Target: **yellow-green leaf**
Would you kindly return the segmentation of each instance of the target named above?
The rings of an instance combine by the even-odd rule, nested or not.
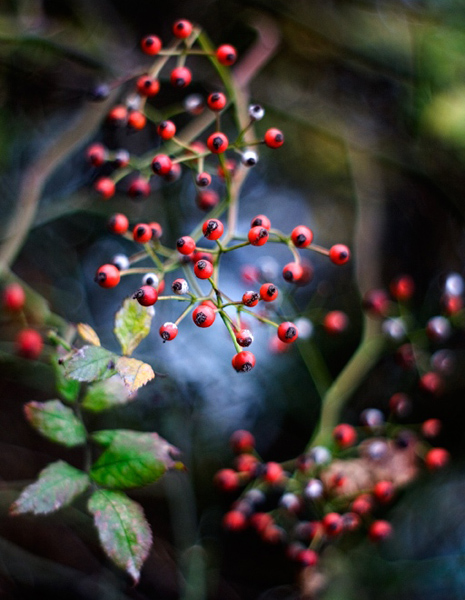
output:
[[[29,422],[38,432],[51,441],[70,447],[84,444],[86,441],[86,431],[81,421],[77,418],[72,409],[66,406],[60,400],[52,400],[45,402],[40,402],[32,401],[25,404],[24,409],[24,414]]]
[[[100,340],[97,334],[93,328],[89,325],[84,323],[77,323],[77,329],[78,333],[82,339],[86,342],[95,346],[101,346]]]
[[[98,412],[120,405],[125,404],[135,399],[130,393],[120,376],[116,374],[108,379],[90,384],[82,401],[82,407],[87,410],[94,412]]]
[[[138,389],[154,378],[155,374],[151,366],[137,359],[125,357],[119,357],[116,362],[115,366],[116,370],[123,380],[130,393],[133,394]]]
[[[155,313],[153,306],[144,307],[132,298],[126,298],[122,306],[115,315],[115,321],[114,332],[121,346],[124,355],[130,356],[142,340],[147,336],[150,331],[152,319]]]

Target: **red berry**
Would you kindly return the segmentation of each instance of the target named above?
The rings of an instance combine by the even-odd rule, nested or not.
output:
[[[117,286],[120,280],[120,271],[115,265],[111,264],[103,264],[97,271],[94,279],[101,287],[106,288],[111,288]]]
[[[189,291],[189,287],[187,282],[186,280],[182,278],[177,278],[179,279],[174,280],[171,287],[173,292],[176,294],[181,295],[185,294]]]
[[[214,477],[214,483],[221,491],[230,492],[236,490],[239,486],[239,477],[237,472],[229,468],[219,470]]]
[[[152,222],[148,223],[149,226],[152,231],[152,239],[156,239],[156,240],[160,239],[163,233],[163,231],[161,225],[157,222]]]
[[[243,453],[236,457],[234,463],[235,467],[238,472],[245,473],[251,475],[255,475],[257,465],[259,461],[254,455],[247,453]]]
[[[176,324],[171,322],[166,322],[159,328],[159,333],[162,338],[164,342],[173,340],[177,336],[178,332],[178,328]]]
[[[158,292],[153,286],[149,285],[145,285],[140,288],[134,293],[133,298],[137,300],[142,306],[151,306],[157,302],[158,296]]]
[[[350,253],[349,249],[346,245],[340,244],[336,244],[331,247],[329,251],[329,257],[332,262],[337,265],[341,265],[347,263],[350,258]]]
[[[187,87],[191,83],[192,79],[192,75],[190,70],[186,67],[176,67],[171,73],[170,77],[170,81],[173,86],[180,88]]]
[[[223,153],[227,148],[229,144],[228,139],[226,135],[220,132],[215,132],[208,137],[207,142],[207,146],[210,151],[215,154]]]
[[[128,111],[126,106],[122,105],[117,105],[111,109],[107,116],[107,121],[114,126],[119,127],[123,125],[127,122]]]
[[[108,229],[113,233],[122,235],[127,231],[129,226],[129,222],[127,218],[124,214],[120,213],[116,213],[111,216],[108,222]]]
[[[377,543],[382,541],[392,536],[392,527],[390,523],[384,520],[376,520],[369,526],[368,533],[368,537],[372,542]]]
[[[145,198],[150,194],[151,190],[150,183],[145,179],[139,177],[132,181],[128,189],[128,195],[132,198]]]
[[[294,323],[286,321],[280,324],[277,331],[278,338],[283,342],[287,344],[292,343],[297,340],[298,336],[298,331],[296,326]]]
[[[347,315],[344,312],[335,310],[330,312],[325,315],[323,322],[323,326],[326,332],[330,335],[337,335],[343,333],[347,329],[349,322]]]
[[[218,47],[216,51],[216,57],[220,64],[227,66],[233,65],[237,58],[237,53],[236,49],[232,46],[227,44],[225,44]]]
[[[2,298],[3,307],[7,310],[15,312],[22,310],[25,304],[26,299],[26,295],[23,288],[18,282],[13,282],[6,285],[3,291]]]
[[[160,84],[158,80],[151,77],[147,75],[143,75],[137,80],[136,85],[138,93],[143,96],[150,97],[155,95],[159,93],[160,88]]]
[[[211,179],[212,181],[210,174],[206,172],[202,172],[197,174],[195,178],[195,182],[197,186],[203,188],[208,187],[211,183]],[[197,204],[199,204],[199,202],[197,199]]]
[[[259,214],[254,217],[251,221],[250,227],[253,228],[259,226],[263,227],[264,228],[269,231],[271,227],[271,223],[269,219],[266,215]]]
[[[271,128],[266,131],[264,138],[264,141],[267,146],[274,149],[278,148],[283,145],[284,141],[284,136],[282,132],[278,129],[274,128]]]
[[[322,520],[322,524],[325,534],[329,537],[335,537],[339,535],[343,531],[344,525],[342,517],[339,513],[332,512],[325,515]]]
[[[192,318],[194,322],[198,327],[205,328],[210,327],[213,323],[215,321],[216,313],[214,309],[207,305],[202,304],[195,308],[192,314]]]
[[[183,236],[177,240],[176,245],[178,252],[184,255],[188,255],[192,253],[195,249],[196,245],[194,239],[189,236]]]
[[[204,251],[194,251],[191,256],[192,263],[194,264],[200,260],[206,260],[212,263],[213,265],[213,258],[212,254]]]
[[[182,166],[178,163],[173,163],[171,168],[168,173],[163,176],[164,180],[168,182],[172,182],[176,181],[180,178],[182,170],[181,167]]]
[[[204,211],[208,211],[219,204],[219,196],[216,191],[210,190],[206,190],[204,191],[199,191],[196,197],[196,203],[199,208]]]
[[[173,25],[172,29],[174,36],[180,39],[185,39],[191,35],[193,27],[189,20],[182,19],[177,21]]]
[[[259,533],[261,533],[268,527],[274,524],[273,518],[271,514],[262,512],[257,512],[252,515],[249,520],[250,525]]]
[[[226,97],[223,93],[219,92],[214,92],[209,95],[207,99],[207,104],[210,109],[214,111],[219,111],[223,109],[226,105],[227,101]]]
[[[89,147],[86,152],[86,156],[91,165],[96,167],[100,166],[105,162],[107,155],[107,150],[103,145],[99,143],[95,143],[90,146]]]
[[[241,351],[234,356],[232,360],[232,365],[234,369],[238,372],[247,372],[253,369],[255,365],[256,360],[252,352],[248,351]]]
[[[267,483],[273,484],[277,484],[281,482],[284,478],[284,473],[283,469],[280,464],[272,461],[265,463],[265,470],[262,477]]]
[[[172,161],[167,155],[163,154],[159,154],[154,157],[151,164],[152,169],[155,174],[162,176],[168,174],[172,166]]]
[[[248,291],[243,294],[242,298],[242,302],[245,306],[252,307],[257,305],[260,299],[260,294],[254,291]]]
[[[15,339],[15,346],[17,354],[25,358],[33,360],[37,359],[41,354],[43,347],[43,340],[41,334],[33,328],[25,328],[18,332]]]
[[[176,133],[176,125],[172,121],[168,120],[164,120],[159,123],[157,127],[157,132],[160,137],[164,140],[169,140],[173,138]]]
[[[373,316],[378,316],[383,317],[387,315],[389,310],[390,303],[389,298],[387,294],[384,290],[380,289],[374,289],[366,292],[363,298],[362,306],[365,311]]]
[[[301,277],[302,277],[304,272],[303,268],[301,264],[296,262],[290,262],[283,267],[282,273],[283,277],[286,281],[290,283],[294,283],[300,281]]]
[[[435,372],[431,371],[423,374],[420,378],[419,384],[420,389],[432,395],[436,396],[441,394],[444,386],[442,378]]]
[[[373,495],[377,501],[383,504],[389,503],[393,499],[395,492],[394,484],[390,481],[383,480],[376,483],[373,489]]]
[[[139,223],[134,226],[133,231],[133,237],[134,241],[141,243],[145,243],[149,242],[152,238],[153,232],[149,225],[144,223]]]
[[[237,343],[242,347],[247,347],[251,345],[253,341],[253,336],[249,329],[240,329],[235,335]]]
[[[246,430],[241,429],[233,432],[229,439],[229,443],[234,453],[238,454],[251,452],[255,447],[255,439],[252,433]]]
[[[158,54],[162,47],[162,43],[159,37],[155,35],[148,35],[141,40],[141,47],[144,53],[152,56]]]
[[[203,223],[202,230],[205,237],[210,240],[216,240],[220,238],[224,232],[224,228],[223,224],[220,220],[216,219],[209,219]]]
[[[301,564],[307,567],[311,567],[315,566],[318,562],[318,554],[314,550],[308,549],[302,549],[297,553],[296,560]]]
[[[357,437],[357,432],[353,426],[345,423],[341,423],[333,429],[333,438],[339,448],[344,449],[352,446],[356,443]]]
[[[195,263],[194,268],[194,272],[196,276],[200,279],[207,279],[212,276],[214,269],[212,262],[202,259]]]
[[[231,178],[234,174],[236,169],[237,164],[235,160],[231,158],[227,158],[226,157],[225,162],[226,171],[229,175]],[[219,164],[217,168],[217,172],[219,177],[223,180],[226,178],[226,174],[223,165]]]
[[[114,195],[115,191],[115,184],[112,179],[106,177],[102,177],[97,180],[94,185],[94,189],[100,196],[104,200],[108,199]]]
[[[408,275],[401,275],[401,276],[394,278],[391,282],[389,286],[390,291],[393,297],[397,300],[401,302],[405,302],[411,298],[414,292],[415,285],[412,277]]]
[[[425,459],[425,463],[428,469],[432,471],[440,469],[446,466],[450,459],[450,453],[446,449],[442,448],[433,448],[426,453]]]
[[[268,231],[265,227],[261,226],[254,226],[249,230],[248,235],[248,239],[251,245],[256,246],[262,246],[268,241],[269,235]]]
[[[406,416],[410,412],[412,403],[410,399],[406,393],[399,392],[392,395],[389,400],[389,408],[391,412],[400,417]]]
[[[233,510],[226,513],[223,518],[222,523],[224,528],[230,531],[238,531],[243,529],[246,527],[247,521],[246,516],[241,511]]]
[[[437,437],[441,431],[442,427],[442,423],[439,419],[435,418],[431,418],[424,421],[421,427],[421,431],[424,437],[429,439]]]
[[[368,514],[372,511],[374,503],[371,495],[367,493],[363,493],[355,498],[350,506],[350,510],[355,513],[361,516],[364,516]]]
[[[265,283],[261,285],[259,293],[260,293],[260,298],[265,301],[268,302],[274,301],[278,296],[278,288],[272,283]]]
[[[313,239],[313,232],[306,226],[301,225],[296,227],[295,227],[291,233],[291,239],[294,245],[299,248],[304,248],[310,245]]]

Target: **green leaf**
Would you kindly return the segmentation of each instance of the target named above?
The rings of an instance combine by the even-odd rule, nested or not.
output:
[[[24,412],[27,419],[34,428],[45,437],[50,440],[66,446],[71,447],[84,444],[86,441],[86,431],[83,425],[71,409],[58,400],[52,400],[43,403],[32,401],[25,404],[24,408]]]
[[[55,511],[69,504],[79,495],[86,490],[90,483],[88,475],[63,461],[58,461],[49,465],[39,473],[38,480],[24,489],[19,497],[12,505],[10,509],[10,514],[15,515],[26,513],[43,514],[47,514]]]
[[[155,374],[151,366],[137,359],[127,357],[123,356],[118,358],[115,366],[118,373],[121,377],[129,392],[132,394],[149,381],[155,378]]]
[[[64,372],[67,377],[80,381],[86,381],[88,382],[107,378],[115,374],[115,362],[119,356],[99,346],[87,345],[77,350],[75,350],[71,356],[63,361],[64,367]]]
[[[68,402],[75,402],[79,394],[80,388],[80,384],[78,381],[65,377],[63,367],[58,363],[59,357],[58,355],[54,355],[52,359],[52,363],[55,374],[56,382],[56,390],[61,397]]]
[[[87,410],[94,412],[99,412],[116,406],[125,404],[135,399],[135,396],[131,395],[120,377],[116,375],[108,379],[90,384],[82,402],[82,407]]]
[[[91,468],[90,475],[95,482],[105,487],[125,489],[147,485],[156,481],[170,468],[176,464],[173,457],[179,454],[179,450],[170,444],[156,433],[145,433],[129,430],[105,430],[93,433],[93,440],[107,447]]]
[[[98,490],[92,494],[88,502],[88,510],[93,515],[95,524],[97,528],[101,544],[106,554],[119,568],[123,569],[131,576],[135,583],[139,582],[141,568],[150,550],[152,543],[152,533],[140,505],[127,497],[124,493],[107,490]]]
[[[131,298],[126,298],[122,306],[115,315],[115,323],[114,332],[121,346],[124,355],[130,356],[139,344],[150,332],[151,324],[155,311],[153,307],[144,307]]]

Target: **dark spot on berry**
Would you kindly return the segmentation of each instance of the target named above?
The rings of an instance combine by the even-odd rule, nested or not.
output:
[[[178,248],[182,248],[184,246],[185,242],[185,240],[181,238],[177,240],[176,245]]]
[[[178,78],[176,78],[174,82],[175,87],[184,87],[185,83],[185,79],[180,77]]]
[[[197,269],[202,270],[204,270],[207,266],[208,261],[207,261],[203,259],[197,262]]]
[[[274,295],[276,291],[276,287],[273,285],[269,285],[271,286],[268,286],[267,292],[266,292],[269,297],[270,295],[270,297]]]
[[[235,55],[231,53],[230,53],[226,55],[226,59],[229,61],[233,61],[235,59]]]
[[[134,299],[139,299],[144,297],[145,293],[143,289],[141,288],[134,293],[133,298]]]
[[[248,372],[252,370],[253,366],[251,363],[247,362],[243,364],[240,369],[241,372]]]
[[[296,245],[299,246],[303,245],[306,242],[307,238],[304,234],[299,234],[296,238]]]
[[[218,101],[220,98],[220,94],[218,93],[213,93],[211,96],[211,100],[214,102]]]
[[[169,340],[170,339],[170,335],[169,332],[165,331],[163,331],[161,335],[161,338],[162,336],[164,342]]]
[[[284,138],[283,134],[279,133],[275,135],[275,141],[277,142],[281,142],[285,139]]]
[[[212,220],[210,220],[207,225],[205,234],[209,234],[212,233],[214,231],[218,228],[218,224],[216,221]]]
[[[207,316],[206,314],[202,312],[198,312],[196,315],[195,320],[195,324],[197,325],[201,325],[207,320]]]
[[[102,283],[106,281],[107,277],[106,273],[102,272],[100,272],[95,276],[94,280],[98,283]]]
[[[257,239],[263,239],[264,237],[268,237],[268,233],[267,229],[262,227],[259,232],[257,236]]]
[[[259,226],[263,224],[263,220],[261,218],[257,218],[253,220],[251,224],[251,227]]]
[[[220,137],[218,136],[214,138],[212,142],[213,147],[217,150],[221,148],[223,144],[223,139]]]
[[[174,292],[180,291],[182,288],[182,284],[179,282],[175,282],[174,284],[173,282],[172,288]]]
[[[286,332],[285,334],[285,338],[287,339],[291,339],[295,337],[297,334],[297,332],[295,328],[293,327],[289,327]]]

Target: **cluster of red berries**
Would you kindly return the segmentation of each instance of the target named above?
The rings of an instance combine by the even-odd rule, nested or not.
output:
[[[258,154],[251,146],[262,144],[274,149],[283,145],[284,137],[281,131],[273,127],[265,131],[262,139],[251,141],[247,138],[255,123],[265,116],[264,108],[257,104],[249,105],[248,120],[232,143],[220,128],[221,111],[235,107],[221,90],[208,95],[205,103],[183,102],[186,112],[195,116],[203,110],[210,110],[216,126],[214,131],[206,137],[205,143],[199,140],[188,141],[178,138],[176,124],[168,119],[156,123],[157,136],[162,145],[154,156],[130,157],[126,151],[110,152],[100,144],[93,144],[86,153],[92,166],[99,167],[107,160],[112,160],[120,168],[113,176],[98,179],[94,187],[106,199],[114,194],[117,181],[130,172],[138,172],[126,191],[132,197],[146,197],[150,192],[150,176],[172,180],[181,175],[181,164],[193,171],[197,206],[210,214],[192,234],[179,236],[173,249],[162,244],[163,231],[159,222],[140,222],[130,227],[128,218],[122,213],[112,215],[107,225],[110,231],[144,246],[132,256],[119,255],[97,269],[95,280],[102,288],[114,288],[123,276],[134,274],[143,275],[142,284],[133,294],[134,300],[145,306],[151,306],[161,300],[171,299],[188,303],[186,308],[175,322],[164,323],[158,330],[163,341],[171,341],[177,336],[179,322],[191,312],[193,321],[198,327],[207,328],[220,316],[229,332],[236,350],[231,363],[237,372],[247,372],[255,366],[255,358],[252,352],[242,349],[252,344],[253,336],[241,319],[244,314],[277,328],[277,341],[287,346],[298,338],[298,327],[290,319],[278,324],[258,311],[250,310],[259,303],[270,304],[278,298],[280,288],[275,281],[263,281],[258,290],[244,290],[241,300],[231,299],[220,289],[218,280],[220,259],[226,253],[246,246],[261,247],[268,243],[281,243],[288,247],[294,259],[282,267],[282,279],[287,283],[301,285],[310,282],[313,272],[301,258],[301,251],[308,249],[327,255],[334,264],[341,265],[347,263],[351,255],[347,246],[337,243],[327,250],[313,243],[314,233],[306,225],[298,225],[288,235],[272,227],[268,216],[261,214],[252,219],[249,230],[245,234],[237,233],[232,215],[237,212],[238,196],[231,192],[234,182],[258,161]],[[115,124],[126,124],[138,129],[144,125],[148,116],[144,111],[147,99],[157,95],[160,86],[158,74],[169,59],[176,56],[178,63],[170,76],[171,83],[181,89],[191,82],[191,74],[183,64],[199,35],[199,30],[186,20],[179,20],[173,26],[174,42],[164,51],[158,36],[150,35],[142,40],[141,47],[145,53],[157,58],[149,73],[137,77],[134,90],[128,95],[124,104],[112,108],[108,118]],[[223,44],[213,53],[200,50],[216,64],[229,66],[235,62],[237,53],[233,47]],[[167,275],[177,270],[182,270],[171,282],[172,295],[162,296]],[[208,189],[216,175],[224,191],[224,199],[216,190]],[[199,280],[209,281],[211,287],[205,294],[199,286]],[[240,155],[240,165],[231,156],[224,155],[226,151]],[[138,266],[145,258],[151,261],[151,267]],[[337,326],[334,314],[332,324],[328,324],[328,330]],[[207,246],[198,244],[202,234]]]

